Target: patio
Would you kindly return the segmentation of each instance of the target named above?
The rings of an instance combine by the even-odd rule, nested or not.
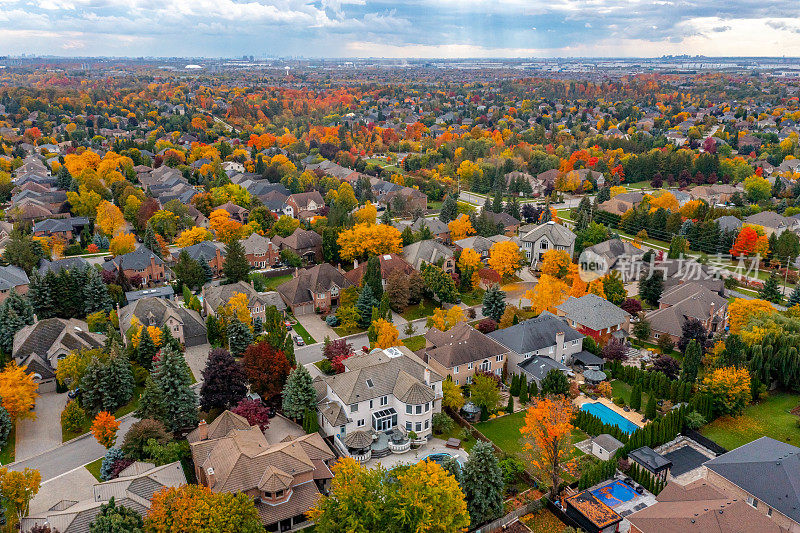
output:
[[[387,456],[378,458],[374,457],[363,464],[369,467],[373,467],[380,464],[385,468],[390,469],[396,466],[414,464],[422,460],[429,455],[442,454],[446,454],[456,458],[462,464],[467,460],[468,454],[465,450],[448,448],[444,440],[436,438],[432,438],[417,449],[411,449],[407,452],[402,454],[391,454]]]

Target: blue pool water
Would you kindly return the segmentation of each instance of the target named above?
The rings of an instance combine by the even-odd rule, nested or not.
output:
[[[453,456],[449,454],[445,453],[433,453],[435,454],[430,454],[422,458],[420,462],[428,460],[435,462],[441,466],[445,461]],[[461,465],[461,460],[456,456],[456,461]]]
[[[611,508],[631,500],[637,497],[637,493],[628,485],[621,481],[617,480],[599,488],[591,491],[594,496]]]
[[[581,406],[581,410],[586,411],[593,415],[597,416],[603,423],[617,426],[621,430],[626,433],[629,434],[639,428],[638,426],[606,406],[598,402],[593,403],[585,403]]]

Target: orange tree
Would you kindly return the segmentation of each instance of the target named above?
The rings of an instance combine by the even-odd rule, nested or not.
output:
[[[740,299],[734,299],[729,305],[728,311],[729,315],[730,333],[739,333],[747,324],[752,318],[772,314],[775,310],[771,303],[765,300],[756,299],[752,300]]]
[[[27,418],[35,418],[36,414],[31,408],[35,403],[38,396],[38,384],[34,382],[33,373],[29,373],[12,361],[5,368],[0,374],[0,396],[2,404],[14,421]]]
[[[382,318],[374,322],[373,323],[377,337],[375,343],[375,347],[382,349],[400,345],[399,333],[396,327],[390,322]]]
[[[571,270],[570,268],[572,263],[569,253],[563,250],[551,249],[543,254],[541,270],[543,274],[546,274],[561,279],[563,279],[567,277]]]
[[[518,245],[512,241],[502,241],[493,244],[490,249],[490,256],[488,262],[489,266],[497,272],[502,278],[509,278],[521,268],[523,263],[523,256],[520,251]]]
[[[112,447],[116,441],[117,436],[117,432],[120,426],[120,422],[111,414],[105,411],[100,411],[92,423],[91,431],[97,441],[107,449]]]
[[[243,493],[234,494],[227,492],[214,493],[207,487],[200,485],[185,485],[178,487],[165,488],[154,494],[150,510],[145,521],[145,531],[152,533],[179,533],[190,531],[197,533],[261,533],[263,529],[258,513],[251,498]]]
[[[390,225],[382,224],[377,225],[373,224],[361,223],[356,225],[351,229],[343,231],[339,234],[337,242],[340,247],[340,256],[346,260],[361,259],[369,255],[379,255],[402,252],[402,241],[400,232]]]
[[[472,225],[468,216],[462,213],[459,217],[448,223],[448,228],[450,231],[450,237],[452,241],[460,240],[475,234],[475,230]]]
[[[571,443],[572,418],[574,414],[574,407],[569,399],[564,396],[551,396],[537,400],[526,412],[524,425],[520,430],[524,440],[523,449],[526,453],[532,466],[539,474],[541,479],[546,480],[550,483],[550,495],[551,499],[557,495],[560,482],[561,465],[567,457]]]
[[[566,283],[559,279],[549,275],[543,274],[534,288],[526,291],[525,298],[531,301],[531,307],[534,312],[538,314],[546,310],[553,312],[555,307],[566,300],[568,289]]]

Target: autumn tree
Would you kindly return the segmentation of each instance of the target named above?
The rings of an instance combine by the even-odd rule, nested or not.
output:
[[[36,414],[31,408],[36,402],[39,395],[37,391],[39,386],[34,380],[34,374],[26,372],[25,368],[19,366],[12,360],[0,374],[0,401],[13,421],[30,418],[35,418]]]
[[[465,401],[461,387],[455,384],[449,377],[442,382],[443,394],[442,406],[457,411],[464,405]]]
[[[389,276],[386,284],[385,293],[388,295],[390,306],[396,312],[401,313],[405,310],[409,303],[410,297],[410,291],[408,277],[401,269],[395,269]]]
[[[16,515],[18,523],[29,514],[30,502],[39,491],[41,484],[41,476],[40,472],[26,467],[21,471],[8,470],[4,467],[0,469],[0,493],[8,509]]]
[[[469,248],[462,250],[457,263],[461,277],[461,287],[464,291],[473,289],[479,284],[480,280],[478,272],[481,266],[481,256],[475,251]]]
[[[492,245],[490,249],[490,254],[488,262],[489,266],[499,274],[502,278],[509,278],[514,274],[522,267],[524,260],[524,256],[520,251],[518,245],[512,241],[500,241]]]
[[[243,493],[220,492],[215,494],[208,487],[201,485],[183,485],[179,487],[165,487],[153,495],[150,510],[145,520],[145,531],[152,532],[176,533],[187,531],[198,533],[259,533],[263,531],[263,526],[251,497]]]
[[[462,213],[459,217],[453,220],[448,223],[448,228],[450,231],[450,239],[454,242],[475,234],[475,231],[468,216]]]
[[[497,407],[500,400],[499,390],[497,381],[491,377],[483,374],[476,374],[470,387],[470,398],[473,403],[483,409],[487,413],[494,411]]]
[[[181,248],[191,246],[210,239],[212,238],[211,234],[204,228],[199,226],[195,226],[185,230],[179,234],[176,241],[176,245]]]
[[[736,416],[740,414],[751,398],[751,378],[747,369],[733,367],[724,367],[715,369],[704,378],[700,389],[711,397],[714,411],[717,415],[731,415]]]
[[[462,308],[456,305],[447,310],[440,308],[435,309],[433,314],[428,321],[429,327],[434,327],[442,331],[446,331],[450,329],[460,322],[466,321]]]
[[[277,350],[266,341],[261,341],[249,346],[244,353],[243,366],[252,390],[259,394],[265,401],[274,397],[281,392],[291,369],[291,365],[282,351]]]
[[[251,426],[257,426],[263,431],[269,426],[270,412],[269,408],[261,401],[256,399],[244,398],[237,406],[230,410],[231,412],[245,418]]]
[[[454,477],[433,461],[423,461],[410,466],[388,471],[381,466],[374,468],[366,468],[350,458],[343,458],[333,466],[334,477],[329,494],[321,498],[309,512],[318,533],[337,533],[342,531],[342,524],[347,524],[347,531],[371,532],[376,531],[412,531],[420,533],[454,533],[465,530],[469,524],[469,516],[463,492]]]
[[[373,323],[376,333],[375,347],[383,349],[400,345],[399,333],[396,327],[390,322],[382,318],[381,318]]]
[[[367,201],[360,209],[353,213],[353,217],[356,223],[360,223],[375,224],[377,219],[377,209],[371,202]]]
[[[571,258],[568,252],[554,248],[547,251],[543,254],[541,269],[542,273],[559,279],[565,279],[570,272]]]
[[[730,332],[735,334],[740,332],[748,323],[751,319],[768,315],[775,312],[775,308],[768,301],[756,299],[751,300],[740,298],[736,298],[729,304],[728,309]]]
[[[117,437],[117,432],[121,424],[112,414],[102,410],[94,419],[91,427],[91,431],[97,442],[107,449],[113,447]]]
[[[390,225],[361,223],[356,225],[351,229],[343,230],[336,241],[340,248],[340,255],[344,260],[362,259],[370,255],[381,255],[394,253],[398,254],[402,252],[402,240],[399,230]]]
[[[228,244],[238,240],[242,235],[242,224],[239,222],[230,218],[230,214],[225,209],[217,209],[210,214],[209,221],[209,225],[215,233],[219,241]]]
[[[732,247],[729,251],[733,257],[743,257],[755,255],[757,252],[765,256],[768,249],[768,239],[765,234],[759,235],[756,229],[748,225],[744,225],[740,231]]]
[[[607,300],[617,306],[623,303],[627,297],[627,293],[620,273],[616,270],[612,270],[602,278],[603,291]]]
[[[96,224],[104,234],[110,237],[114,236],[123,229],[126,223],[123,214],[117,206],[107,201],[102,201],[97,207]]]
[[[203,381],[200,390],[200,408],[204,411],[209,411],[216,408],[221,410],[228,409],[236,405],[246,396],[247,390],[246,376],[241,365],[237,363],[227,350],[220,348],[214,348],[210,352],[204,369],[202,373]]]
[[[136,246],[136,239],[133,234],[119,233],[110,242],[109,250],[115,257],[129,253],[134,251]]]
[[[535,287],[525,292],[525,298],[530,300],[532,309],[537,315],[546,310],[554,313],[555,307],[566,301],[568,288],[565,282],[552,276],[543,273]]]
[[[571,446],[571,432],[573,428],[571,421],[574,414],[574,408],[570,399],[565,396],[557,396],[535,400],[532,406],[528,408],[525,417],[525,424],[520,430],[525,442],[523,448],[527,455],[532,466],[539,474],[539,478],[547,481],[550,485],[549,496],[553,500],[557,496],[561,479],[562,464],[568,459]]]

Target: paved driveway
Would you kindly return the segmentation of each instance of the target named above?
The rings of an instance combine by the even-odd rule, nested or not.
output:
[[[210,344],[203,344],[192,347],[186,349],[184,356],[195,378],[198,382],[202,380],[202,372],[205,368],[209,353],[212,348]]]
[[[340,337],[318,314],[307,314],[305,315],[294,316],[297,320],[306,330],[316,342],[323,342],[327,335],[332,340],[340,338]]]
[[[36,418],[23,420],[17,422],[15,459],[18,461],[26,459],[51,449],[61,444],[62,436],[60,417],[62,411],[68,400],[66,393],[59,393],[52,392],[41,394],[36,401]]]

